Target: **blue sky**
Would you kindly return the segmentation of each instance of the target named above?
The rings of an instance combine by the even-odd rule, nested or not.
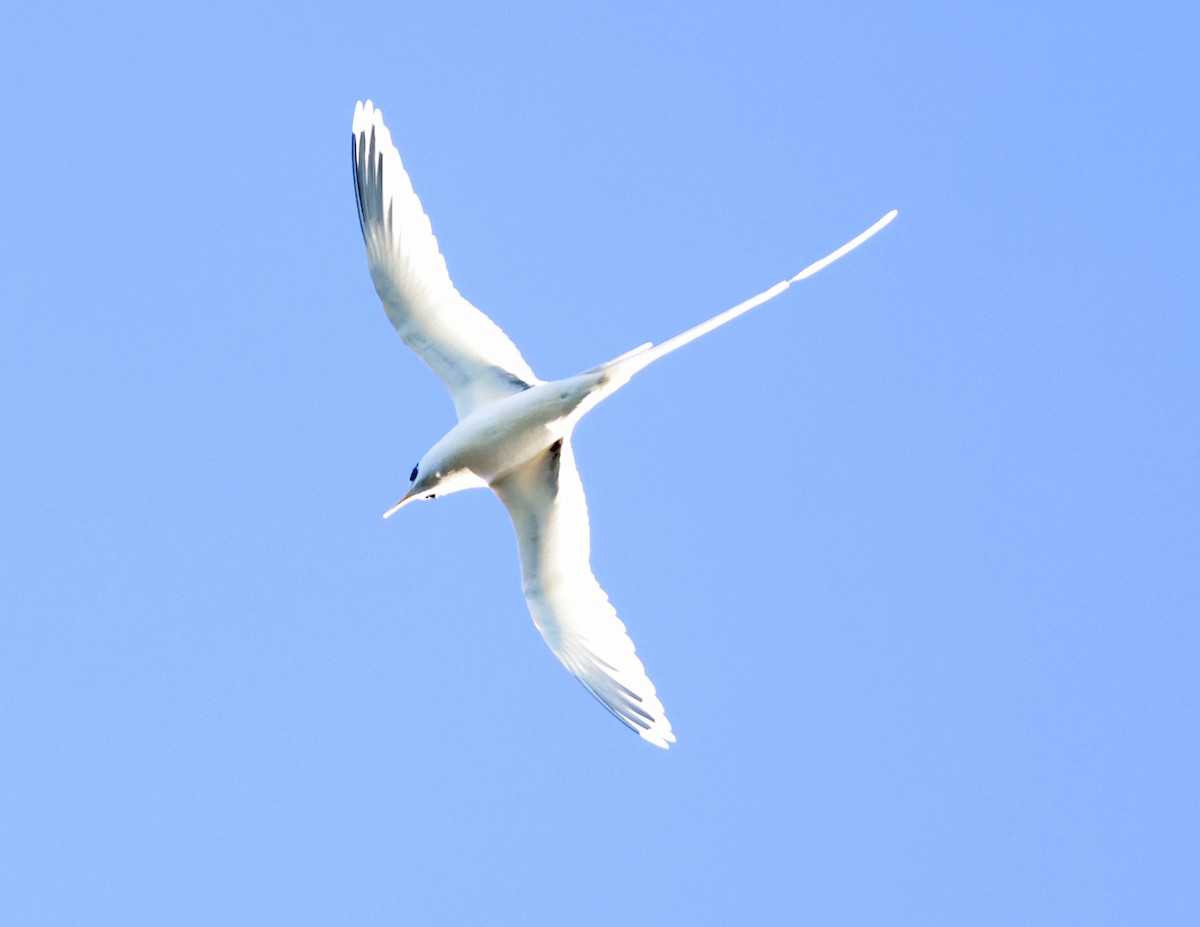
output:
[[[1200,913],[1198,682],[1200,571],[1196,14],[1189,4],[704,4],[702,10],[617,3],[129,6],[26,5],[8,12],[0,49],[5,338],[0,339],[0,920],[14,924],[1195,924]],[[583,422],[575,444],[592,511],[594,568],[630,629],[680,738],[665,754],[634,738],[590,699],[541,644],[521,598],[511,524],[490,493],[468,493],[379,518],[404,489],[411,465],[454,421],[448,396],[391,332],[371,286],[353,208],[348,135],[356,99],[382,106],[461,291],[505,328],[541,376],[562,376],[680,330],[790,275],[896,206],[901,218],[862,249],[786,295],[658,364]]]

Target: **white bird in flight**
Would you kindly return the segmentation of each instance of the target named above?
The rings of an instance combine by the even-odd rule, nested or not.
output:
[[[582,416],[654,361],[774,297],[848,253],[888,224],[898,214],[894,209],[849,242],[788,279],[659,345],[648,343],[572,377],[547,382],[536,376],[505,332],[458,293],[380,111],[369,102],[356,104],[352,132],[352,155],[358,210],[371,276],[388,317],[405,343],[428,365],[450,392],[459,420],[412,468],[409,491],[383,516],[388,517],[410,502],[477,487],[491,487],[506,506],[517,533],[524,593],[534,622],[554,654],[607,709],[644,739],[664,749],[677,739],[625,628],[591,570],[589,525],[585,497],[571,447],[571,434]]]

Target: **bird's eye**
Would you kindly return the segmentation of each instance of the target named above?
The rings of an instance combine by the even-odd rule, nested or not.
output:
[[[409,478],[411,482],[415,481],[417,477],[418,473],[418,466],[414,466],[412,470]]]

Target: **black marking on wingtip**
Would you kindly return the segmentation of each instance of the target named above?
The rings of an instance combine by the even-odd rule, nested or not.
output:
[[[384,169],[385,153],[378,145],[376,125],[371,125],[369,137],[366,128],[357,133],[352,132],[352,163],[359,216],[360,231],[366,240],[365,225],[374,223],[383,226],[390,237],[393,231],[393,215],[394,203],[389,199],[385,214],[384,205]]]
[[[368,168],[373,168],[376,160],[376,134],[375,127],[372,126],[367,152],[367,162]],[[373,187],[375,184],[376,178],[368,174],[368,180]]]
[[[638,703],[642,703],[645,700],[639,695],[614,679],[613,684],[622,692],[630,698],[637,701]]]
[[[618,712],[589,685],[584,680],[579,679],[586,691],[623,724],[632,731],[640,735],[641,731],[650,729],[651,725],[636,717],[628,717]]]
[[[608,680],[611,684],[613,691],[612,696],[614,700],[619,699],[624,709],[639,715],[652,724],[656,721],[654,716],[641,707],[644,699],[639,695],[610,676]]]
[[[356,198],[357,212],[361,235],[365,238],[365,233],[363,211],[363,200],[358,152],[359,148],[358,135],[352,131],[352,167]]]
[[[627,709],[646,719],[650,724],[654,723],[655,719],[652,715],[637,705],[631,704],[627,704]]]

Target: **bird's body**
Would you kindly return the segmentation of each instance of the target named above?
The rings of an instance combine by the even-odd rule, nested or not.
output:
[[[474,410],[457,424],[431,448],[418,466],[419,471],[429,468],[444,475],[465,470],[480,480],[485,487],[546,450],[556,441],[567,438],[581,405],[607,380],[603,373],[590,373],[555,381],[541,383]]]
[[[660,345],[647,344],[578,375],[548,382],[538,379],[506,334],[455,290],[427,220],[380,114],[369,101],[355,108],[352,148],[359,213],[372,278],[389,317],[400,336],[449,388],[460,420],[412,469],[409,491],[384,517],[411,501],[473,488],[491,487],[507,507],[517,535],[525,596],[534,622],[555,654],[597,699],[645,740],[663,747],[676,740],[658,697],[619,618],[591,572],[587,509],[570,442],[571,433],[582,416],[647,365],[769,299],[847,253],[893,219],[894,211],[850,242],[795,276]]]

